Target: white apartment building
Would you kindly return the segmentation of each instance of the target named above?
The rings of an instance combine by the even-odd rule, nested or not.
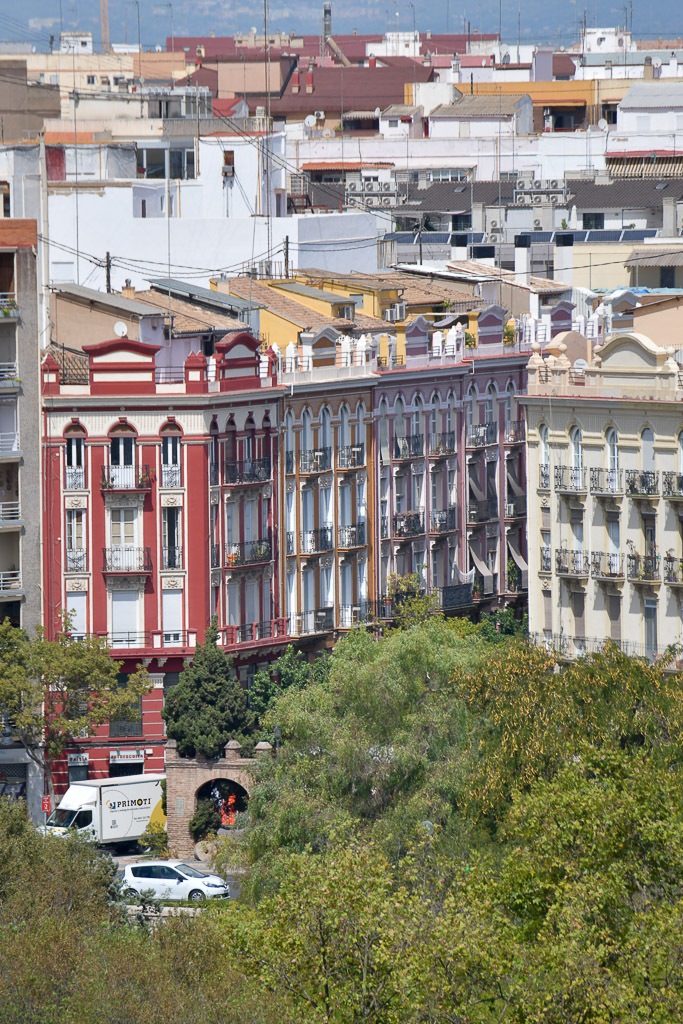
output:
[[[520,400],[526,408],[528,495],[529,626],[532,637],[568,658],[578,657],[612,639],[629,653],[655,657],[670,644],[682,642],[683,551],[683,376],[670,348],[662,348],[644,335],[629,331],[615,334],[595,351],[590,365],[570,364],[562,335],[555,339],[558,354],[542,358],[538,344],[528,364],[528,394]]]

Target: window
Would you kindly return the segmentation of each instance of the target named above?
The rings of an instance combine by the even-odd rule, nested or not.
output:
[[[540,438],[540,464],[543,466],[549,466],[550,460],[549,437],[548,427],[546,425],[542,425],[539,430]]]
[[[88,74],[87,77],[87,84],[90,85],[95,85],[96,81],[96,77],[92,74]]]
[[[162,509],[162,569],[176,569],[183,567],[182,553],[180,523],[180,509],[175,507],[167,507]]]
[[[660,269],[660,288],[676,288],[676,276],[675,272],[676,268],[672,266],[662,266]]]
[[[494,422],[495,396],[495,389],[493,384],[489,384],[486,393],[486,422],[490,423]]]
[[[343,406],[340,413],[339,442],[339,447],[346,447],[349,443],[349,416],[347,408]]]
[[[428,176],[432,182],[446,181],[468,181],[472,173],[471,169],[459,168],[436,168],[428,172]]]
[[[509,425],[513,422],[514,394],[514,387],[512,383],[508,383],[506,390],[506,398],[505,411],[506,421]]]
[[[162,611],[163,639],[164,645],[177,645],[181,643],[183,617],[183,590],[162,590]]]
[[[463,232],[470,231],[472,227],[472,219],[471,214],[451,214],[451,230],[457,232]]]
[[[584,213],[582,217],[582,226],[584,230],[604,230],[604,213],[600,212],[601,213]]]
[[[657,629],[657,601],[645,599],[643,609],[644,617],[645,647],[646,657],[653,659],[657,653],[657,644],[658,640]]]
[[[654,436],[651,429],[645,428],[642,432],[641,436],[642,448],[642,466],[643,472],[654,472],[655,468],[654,443]]]
[[[132,547],[135,543],[136,509],[126,508],[111,509],[111,544],[112,548],[125,548]]]
[[[65,571],[70,572],[84,572],[87,568],[85,545],[86,514],[84,509],[66,511],[66,554]]]
[[[74,434],[66,438],[65,461],[66,469],[65,482],[66,489],[77,489],[85,487],[84,456],[84,436]]]
[[[571,461],[572,469],[581,472],[583,468],[582,435],[581,431],[578,427],[574,427],[570,434],[571,456]]]
[[[80,592],[69,592],[67,596],[67,608],[70,618],[71,634],[74,639],[78,639],[86,634],[87,630],[87,592],[82,591]]]
[[[135,484],[134,458],[135,452],[135,437],[129,434],[112,436],[110,443],[110,482],[112,487],[133,488]]]
[[[167,433],[162,436],[162,448],[161,452],[162,458],[162,472],[161,487],[179,487],[181,483],[180,466],[180,435]]]
[[[399,122],[397,118],[393,118],[388,120],[388,126],[391,128],[397,128],[399,124]]]
[[[607,441],[608,467],[610,474],[616,476],[619,468],[618,434],[616,430],[612,428],[608,430],[606,439]]]
[[[69,785],[76,782],[88,781],[89,775],[89,765],[87,762],[83,764],[68,764],[68,781]]]

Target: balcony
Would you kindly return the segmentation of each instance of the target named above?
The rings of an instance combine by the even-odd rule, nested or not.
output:
[[[550,466],[542,463],[539,467],[539,489],[546,490],[550,490]]]
[[[0,363],[0,390],[4,391],[10,388],[18,388],[21,383],[18,374],[18,367],[16,362],[10,362],[6,363]]]
[[[674,587],[683,587],[683,559],[665,556],[664,561],[664,579],[667,584]]]
[[[664,472],[662,475],[662,488],[664,497],[673,502],[678,501],[683,501],[683,474],[672,472]]]
[[[270,561],[272,556],[272,547],[271,542],[269,538],[244,542],[226,543],[225,558],[226,566],[231,567],[266,563]]]
[[[181,546],[164,546],[162,549],[162,569],[166,570],[183,569],[183,551]]]
[[[514,421],[506,422],[505,426],[504,441],[507,444],[513,444],[524,443],[525,439],[525,420]]]
[[[211,563],[211,567],[216,568],[220,567],[220,545],[216,544],[210,544]]]
[[[367,622],[370,614],[367,602],[361,602],[356,605],[341,605],[339,611],[339,624],[340,628],[348,629],[361,624]]]
[[[88,568],[87,550],[84,548],[67,549],[65,555],[65,572],[81,573],[86,572]]]
[[[438,599],[441,609],[445,612],[469,606],[473,603],[473,599],[472,595],[473,587],[472,583],[466,583],[434,588],[434,592]]]
[[[294,473],[294,453],[291,451],[287,451],[285,454],[285,469],[286,473],[290,474]]]
[[[593,578],[605,581],[622,581],[624,576],[623,567],[623,557],[620,553],[612,552],[591,552],[591,575]]]
[[[591,493],[599,496],[612,497],[623,494],[622,477],[622,471],[617,469],[592,468],[590,471],[590,489]]]
[[[526,516],[527,508],[526,494],[509,496],[505,504],[505,518],[517,518]]]
[[[286,544],[286,555],[290,556],[295,554],[295,543],[294,541],[295,535],[293,531],[287,531],[285,536]]]
[[[424,434],[411,434],[403,436],[395,436],[394,441],[394,460],[407,460],[424,456]]]
[[[113,547],[111,548],[103,548],[103,572],[108,573],[134,574],[151,573],[152,569],[151,551],[149,547]]]
[[[21,456],[21,451],[19,445],[19,434],[15,431],[10,432],[0,432],[0,457],[11,458]]]
[[[337,465],[339,470],[352,470],[365,466],[365,448],[364,444],[358,444],[356,445],[350,445],[339,448],[337,454]]]
[[[320,610],[305,611],[296,616],[295,627],[295,635],[301,636],[329,632],[333,630],[334,626],[332,608],[318,609]]]
[[[161,469],[161,488],[179,488],[182,484],[181,467],[178,465],[167,464],[162,464]]]
[[[151,476],[148,464],[139,467],[131,466],[111,466],[106,470],[102,469],[101,489],[108,491],[151,491]]]
[[[429,532],[433,534],[441,534],[457,530],[457,511],[455,507],[450,507],[443,510],[432,510],[430,516],[430,521]]]
[[[389,538],[389,517],[386,515],[382,515],[380,518],[380,539],[385,540]]]
[[[85,489],[86,484],[85,471],[85,467],[73,467],[65,466],[65,483],[64,485],[66,490],[80,490]]]
[[[17,571],[2,571],[0,574],[0,595],[5,596],[18,596],[18,593],[22,592],[22,585],[21,572]]]
[[[441,458],[454,455],[456,451],[455,442],[455,431],[450,431],[443,433],[435,434],[430,436],[429,447],[429,458]]]
[[[498,573],[492,573],[491,592],[485,593],[485,583],[484,578],[480,573],[475,573],[474,580],[472,586],[472,599],[474,603],[494,599],[498,593]]]
[[[423,509],[419,509],[398,513],[393,516],[393,531],[395,537],[409,537],[419,535],[425,533],[425,518]]]
[[[589,573],[589,557],[587,552],[579,550],[556,549],[555,554],[555,567],[557,575],[576,578],[580,578],[587,577]]]
[[[313,449],[301,452],[300,459],[300,472],[303,474],[316,474],[328,471],[332,468],[331,450],[330,446],[325,448]]]
[[[467,507],[467,520],[468,524],[481,523],[490,521],[498,518],[498,502],[496,498],[491,499],[471,500]]]
[[[361,523],[356,525],[346,526],[342,526],[338,528],[338,548],[346,549],[363,546],[366,542],[366,537],[365,524]]]
[[[228,485],[244,485],[264,483],[271,479],[271,462],[270,458],[255,459],[226,462],[224,468],[225,477],[224,482]]]
[[[267,646],[273,642],[280,643],[289,636],[288,621],[285,617],[269,620],[263,620],[238,626],[226,626],[222,632],[222,647],[231,648],[238,646]]]
[[[497,443],[497,425],[493,420],[468,428],[466,439],[466,446],[470,448],[478,448]]]
[[[209,480],[210,486],[217,486],[219,482],[219,467],[218,463],[210,462],[209,471]]]
[[[661,582],[660,571],[660,555],[652,555],[628,554],[627,557],[627,577],[629,581],[642,584],[654,584]]]
[[[4,293],[0,292],[0,318],[18,318],[20,314],[15,292],[10,292]]]
[[[0,502],[0,528],[17,528],[23,525],[19,501],[11,502]]]
[[[300,538],[301,548],[301,554],[314,554],[326,551],[332,550],[334,546],[333,541],[333,531],[332,527],[323,527],[318,529],[305,530],[301,532]]]
[[[540,551],[540,573],[552,573],[552,553],[550,547],[542,547]]]
[[[585,468],[561,467],[555,467],[554,475],[555,485],[555,489],[558,493],[571,494],[581,494],[586,492],[586,475]]]
[[[108,633],[100,633],[94,634],[104,639],[109,647],[115,649],[134,649],[142,651],[152,649],[158,649],[171,647],[186,650],[194,649],[196,645],[196,631],[172,630],[170,631],[144,631],[136,632],[116,631]],[[72,638],[77,639],[79,635],[71,633]]]
[[[659,473],[654,471],[648,471],[642,472],[634,470],[626,470],[625,475],[626,494],[633,499],[641,499],[650,500],[654,497],[659,497]]]

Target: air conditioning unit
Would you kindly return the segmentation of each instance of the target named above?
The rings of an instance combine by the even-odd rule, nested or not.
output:
[[[535,205],[540,205],[543,201],[543,196],[537,194],[532,197],[532,203]]]
[[[353,181],[349,181],[346,186],[347,192],[356,192],[360,190],[360,183]]]
[[[376,192],[380,190],[380,186],[379,182],[371,181],[364,181],[364,187],[365,191],[370,192]]]
[[[532,183],[526,180],[518,180],[515,187],[519,190],[526,190],[532,187]]]
[[[530,197],[526,195],[518,195],[515,201],[515,205],[528,205],[530,202]]]
[[[515,516],[514,509],[514,503],[506,503],[506,508],[505,513],[506,517],[511,518]]]
[[[392,197],[388,196],[382,196],[380,201],[382,206],[386,206],[387,207],[391,206],[393,202]]]
[[[550,198],[550,203],[554,205],[556,205],[559,201],[560,197],[557,195],[551,195]]]
[[[498,227],[498,221],[494,220],[492,220],[491,223],[491,228],[494,229]]]
[[[365,200],[365,204],[369,207],[374,207],[379,205],[379,199],[373,195],[368,195]]]
[[[325,112],[321,110],[318,110],[314,112],[314,116],[316,120],[321,121],[325,119]]]
[[[399,321],[404,320],[406,315],[406,306],[405,302],[397,302],[394,306],[395,321]]]
[[[391,307],[384,311],[384,320],[392,323],[396,321],[395,307]]]
[[[389,192],[394,190],[392,183],[393,182],[387,181],[380,184],[382,184],[382,191]]]
[[[547,183],[547,184],[549,188],[556,188],[560,187],[560,184],[558,180],[552,180]]]
[[[542,225],[540,219],[535,219],[534,222],[534,229],[536,230],[540,230]]]
[[[541,180],[534,180],[533,185],[534,188],[541,189],[543,188],[543,181]]]

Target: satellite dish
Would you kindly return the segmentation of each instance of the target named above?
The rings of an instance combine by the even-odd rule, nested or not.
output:
[[[662,63],[661,59],[657,58],[653,61],[653,67],[657,69],[662,67]]]
[[[127,336],[127,326],[125,322],[121,321],[116,321],[114,325],[114,332],[118,338],[123,338]]]
[[[607,119],[601,118],[598,122],[598,126],[600,130],[604,132],[608,129],[608,124],[606,120]]]
[[[315,128],[317,122],[315,116],[310,114],[305,117],[304,122],[305,126],[310,129]]]

